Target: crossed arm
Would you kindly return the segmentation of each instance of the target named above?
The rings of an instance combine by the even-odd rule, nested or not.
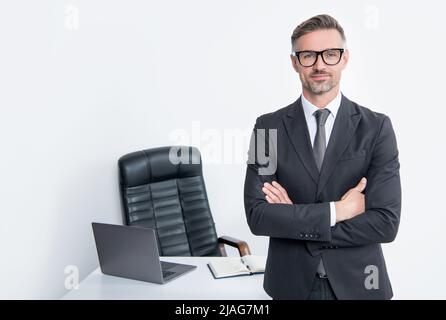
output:
[[[245,205],[249,226],[254,234],[295,239],[308,241],[309,247],[315,250],[319,248],[322,242],[326,242],[335,247],[346,247],[361,246],[376,243],[384,243],[393,241],[396,236],[399,224],[401,207],[401,189],[399,171],[398,153],[395,136],[391,124],[390,119],[386,117],[383,121],[382,126],[374,147],[370,166],[366,175],[367,179],[362,179],[357,186],[347,191],[340,200],[335,202],[337,223],[334,227],[330,227],[330,208],[329,203],[300,204],[293,204],[287,194],[286,190],[276,182],[275,176],[258,176],[256,163],[248,165],[245,187]],[[316,236],[303,238],[299,236],[301,232]],[[367,185],[366,194],[362,193]]]
[[[365,211],[365,198],[363,192],[365,189],[367,184],[367,180],[364,176],[360,181],[357,186],[349,190],[342,196],[341,200],[335,202],[336,223],[351,219]],[[271,181],[273,183],[265,182],[262,190],[265,194],[265,198],[269,204],[293,204],[288,195],[286,190],[276,181]]]

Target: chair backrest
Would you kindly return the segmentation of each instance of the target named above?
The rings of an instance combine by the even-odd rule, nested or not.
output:
[[[218,239],[209,205],[202,173],[201,156],[199,150],[194,147],[163,147],[139,151],[122,156],[118,162],[120,177],[120,189],[125,225],[155,228],[160,255],[165,256],[217,256],[221,255],[218,249]]]

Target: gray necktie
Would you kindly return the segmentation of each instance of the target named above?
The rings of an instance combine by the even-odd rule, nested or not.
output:
[[[328,109],[319,109],[313,113],[316,119],[317,125],[317,129],[313,145],[313,151],[317,166],[320,172],[324,157],[326,148],[326,141],[325,124],[330,112]],[[317,273],[321,276],[326,276],[326,272],[323,264],[322,257],[317,269]]]

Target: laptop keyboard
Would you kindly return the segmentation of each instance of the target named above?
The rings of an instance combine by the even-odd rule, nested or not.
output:
[[[161,265],[163,274],[163,278],[165,278],[175,273],[176,272],[169,271],[167,270],[171,269],[177,265],[174,263],[172,263],[161,261]]]
[[[174,274],[174,272],[168,271],[163,270],[163,278],[165,278],[173,274]]]
[[[178,264],[169,262],[161,261],[161,267],[164,269],[170,269],[176,266],[178,266],[176,265]]]

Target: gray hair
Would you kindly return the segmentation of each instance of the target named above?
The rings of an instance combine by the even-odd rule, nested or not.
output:
[[[337,30],[340,34],[345,44],[346,40],[344,31],[342,27],[336,19],[326,14],[321,14],[323,15],[318,15],[311,18],[303,22],[296,27],[293,32],[291,38],[292,51],[294,50],[294,46],[297,39],[311,32],[318,30],[322,30],[333,29]]]

